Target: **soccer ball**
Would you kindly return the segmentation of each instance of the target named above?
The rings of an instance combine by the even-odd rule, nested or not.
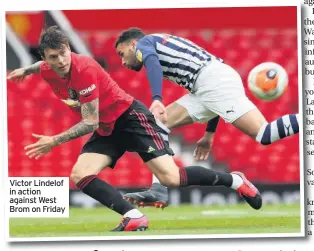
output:
[[[285,69],[280,65],[276,63],[272,62],[264,62],[254,67],[250,72],[248,76],[248,88],[257,98],[268,101],[274,100],[282,96],[286,89],[288,85],[288,75]]]

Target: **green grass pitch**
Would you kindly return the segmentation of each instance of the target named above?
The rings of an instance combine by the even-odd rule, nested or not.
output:
[[[11,238],[32,237],[58,237],[91,236],[135,235],[139,236],[146,235],[176,235],[185,234],[189,235],[214,234],[257,234],[261,233],[265,234],[280,233],[301,233],[301,228],[300,205],[264,205],[262,209],[257,211],[245,204],[243,205],[221,206],[200,206],[182,205],[177,207],[169,206],[163,210],[152,208],[141,208],[140,210],[148,216],[150,224],[148,230],[144,232],[108,232],[120,222],[121,216],[106,208],[99,207],[90,209],[78,208],[70,208],[70,218],[11,218],[9,228]]]

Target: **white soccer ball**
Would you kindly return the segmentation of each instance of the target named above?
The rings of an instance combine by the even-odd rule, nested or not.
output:
[[[276,63],[272,62],[264,62],[254,67],[250,72],[248,76],[248,86],[249,90],[253,93],[253,95],[262,100],[270,101],[277,99],[282,96],[286,89],[288,85],[288,75],[285,69],[280,65]]]

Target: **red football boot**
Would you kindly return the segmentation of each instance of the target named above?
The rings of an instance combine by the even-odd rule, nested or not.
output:
[[[145,231],[148,227],[148,220],[146,216],[145,215],[139,218],[135,218],[123,217],[120,223],[116,228],[111,230],[112,232],[117,231]]]
[[[247,180],[244,174],[240,172],[233,172],[230,174],[235,174],[240,176],[243,180],[243,183],[237,190],[241,198],[242,197],[243,197],[249,205],[253,208],[257,210],[261,208],[262,206],[262,198],[259,191],[258,190],[249,180]]]

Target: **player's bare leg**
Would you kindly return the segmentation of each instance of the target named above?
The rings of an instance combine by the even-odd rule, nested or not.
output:
[[[72,169],[70,177],[71,181],[76,184],[85,177],[91,175],[96,175],[111,163],[111,158],[108,156],[100,154],[94,153],[82,153],[78,158],[73,168]]]
[[[186,125],[191,124],[193,123],[193,119],[190,116],[188,112],[184,107],[179,104],[175,102],[173,103],[172,103],[166,107],[167,117],[168,118],[166,122],[164,123],[165,125],[169,130]]]
[[[234,122],[232,124],[241,131],[249,136],[254,139],[255,139],[258,133],[261,128],[267,121],[261,112],[257,109],[253,109],[245,114],[239,118]]]
[[[298,114],[293,114],[285,115],[270,123],[268,123],[264,117],[258,109],[253,109],[242,116],[233,122],[232,124],[237,128],[258,142],[264,145],[268,145],[286,137],[299,133]]]
[[[172,157],[168,155],[163,155],[146,162],[146,164],[154,174],[160,181],[162,185],[169,187],[184,187],[197,185],[204,186],[225,186],[233,189],[237,191],[241,197],[243,197],[250,206],[255,209],[260,209],[262,205],[262,199],[259,192],[255,186],[245,178],[244,174],[239,172],[227,173],[223,173],[215,171],[214,170],[199,166],[192,166],[180,168],[176,165]]]
[[[162,185],[158,178],[153,174],[152,185],[150,189],[144,191],[124,194],[124,198],[132,203],[143,207],[146,206],[152,206],[158,208],[162,208],[167,207],[169,198],[167,186]],[[167,117],[167,121],[163,124],[170,130],[185,125],[192,124],[193,120],[190,116],[185,108],[178,103],[174,102],[166,107]]]
[[[110,165],[111,161],[110,157],[105,155],[94,153],[82,153],[79,157],[72,170],[70,178],[72,182],[74,182],[81,191],[98,201],[105,206],[118,213],[123,216],[121,223],[114,229],[111,231],[142,231],[147,229],[148,225],[148,220],[142,213],[133,207],[129,202],[125,201],[119,191],[104,181],[97,177],[98,173],[106,167]]]

